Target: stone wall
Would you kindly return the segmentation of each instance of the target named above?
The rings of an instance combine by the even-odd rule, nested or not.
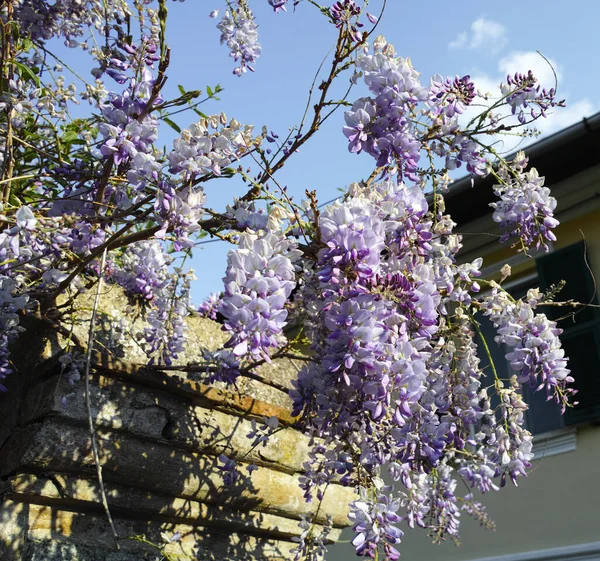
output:
[[[287,359],[259,368],[266,383],[244,378],[235,390],[206,386],[180,371],[163,372],[143,366],[146,360],[135,336],[141,328],[141,308],[112,286],[102,295],[91,377],[91,401],[108,499],[121,547],[117,551],[102,506],[91,449],[83,381],[72,387],[60,372],[59,355],[67,337],[86,342],[91,311],[91,295],[78,298],[71,312],[74,324],[60,335],[48,321],[26,319],[27,331],[16,344],[12,354],[19,371],[8,378],[9,393],[0,396],[0,560],[44,561],[73,560],[87,561],[192,560],[292,560],[295,537],[300,534],[299,519],[314,512],[318,505],[305,503],[298,481],[309,446],[308,439],[291,426],[290,401],[285,390],[299,365]],[[196,316],[189,321],[189,343],[179,362],[185,364],[201,361],[202,348],[215,349],[227,338],[218,324]],[[335,529],[329,536],[335,540],[347,522],[348,503],[353,499],[352,490],[339,485],[330,485],[315,520],[322,525],[330,515]],[[267,445],[253,448],[246,435],[251,431],[251,418],[261,419],[276,415],[284,428],[271,437]],[[225,485],[217,457],[222,453],[238,461],[240,477],[234,484]],[[118,334],[112,333],[115,318],[127,328]],[[171,544],[165,540],[177,533],[182,537]],[[244,467],[252,463],[259,467],[250,474]]]

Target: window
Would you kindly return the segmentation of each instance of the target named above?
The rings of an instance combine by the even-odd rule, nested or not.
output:
[[[560,412],[560,408],[556,402],[546,400],[546,391],[533,392],[526,383],[523,387],[523,397],[529,407],[525,415],[525,422],[528,430],[534,435],[562,429],[566,425]],[[511,378],[515,373],[506,359],[506,355],[511,349],[494,341],[496,331],[490,319],[478,313],[476,320],[480,322],[480,329],[487,342],[499,379],[506,380]],[[478,341],[479,355],[481,359],[480,365],[484,373],[483,385],[490,386],[495,382],[490,366],[490,361],[480,341]],[[511,291],[514,297],[519,297],[532,287],[532,283],[526,286],[520,285],[517,290]],[[499,404],[499,397],[492,392],[491,403],[492,408],[496,408]]]
[[[530,405],[526,415],[526,426],[534,435],[556,431],[568,426],[588,421],[600,421],[600,309],[592,307],[580,308],[548,306],[541,310],[563,330],[561,340],[575,381],[573,385],[578,391],[575,398],[579,405],[568,409],[563,417],[558,406],[554,401],[547,401],[545,391],[535,392],[525,384],[523,388],[524,400]],[[595,285],[585,254],[585,246],[582,242],[536,259],[537,275],[515,286],[510,291],[515,298],[523,297],[529,289],[539,286],[543,291],[563,280],[567,283],[556,297],[557,301],[573,300],[579,302],[596,304]],[[489,319],[480,313],[477,318],[481,325],[481,330],[487,342],[500,379],[509,379],[514,373],[504,356],[510,350],[494,342],[496,331]],[[486,376],[485,385],[492,385],[493,379],[488,358],[480,343],[481,365]],[[498,405],[498,399],[496,395],[492,399],[492,407]]]
[[[580,403],[574,407],[568,409],[565,415],[565,424],[570,425],[582,422],[600,420],[600,308],[590,307],[580,308],[573,314],[574,308],[550,307],[544,310],[548,317],[556,321],[563,332],[561,339],[566,354],[569,358],[569,367],[575,380],[573,385],[578,392],[574,399]],[[536,259],[541,290],[546,290],[562,280],[566,281],[566,285],[557,296],[557,300],[571,300],[598,305],[595,283],[586,254],[585,244],[581,242]]]

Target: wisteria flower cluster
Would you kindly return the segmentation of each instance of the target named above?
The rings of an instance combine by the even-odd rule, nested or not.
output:
[[[109,0],[105,3],[101,0],[61,0],[51,3],[41,0],[14,0],[12,8],[19,24],[21,33],[35,40],[48,40],[54,37],[64,37],[70,47],[77,47],[77,38],[82,36],[86,28],[91,27],[99,29],[104,24],[106,11],[112,15],[121,17],[131,13],[130,7],[125,0]],[[6,14],[7,6],[2,9]]]
[[[535,309],[539,303],[541,295],[535,291],[530,290],[525,301],[513,301],[505,291],[494,288],[491,294],[483,300],[482,305],[485,314],[489,316],[498,331],[497,342],[503,344],[512,350],[505,356],[512,367],[518,374],[517,379],[520,383],[525,383],[536,390],[545,389],[549,398],[553,398],[561,404],[564,410],[567,404],[567,397],[572,391],[566,385],[573,381],[567,368],[567,359],[561,346],[559,335],[563,332],[542,313],[535,314]]]
[[[0,275],[0,391],[6,391],[6,387],[1,383],[7,376],[13,372],[9,357],[10,353],[9,345],[19,334],[23,329],[19,324],[18,312],[27,306],[29,298],[27,295],[17,295],[18,287],[17,281],[4,275]]]
[[[120,258],[120,263],[112,263],[113,272],[109,279],[122,286],[130,295],[137,295],[150,303],[147,315],[148,325],[144,331],[145,349],[152,363],[171,365],[173,361],[184,348],[187,328],[184,318],[188,315],[190,306],[189,295],[192,272],[186,273],[177,267],[173,273],[168,272],[168,266],[172,260],[164,253],[164,249],[157,240],[134,243],[124,251]]]
[[[252,127],[243,126],[234,119],[227,124],[226,116],[222,113],[218,118],[208,119],[203,119],[182,132],[182,136],[174,141],[172,150],[167,157],[170,165],[169,169],[171,173],[179,174],[186,180],[194,179],[207,174],[212,173],[219,176],[223,168],[228,166],[249,150],[255,144],[252,135]]]
[[[513,303],[505,292],[483,299],[483,310],[489,309],[500,340],[515,347],[507,358],[519,373],[511,382],[498,380],[492,388],[484,388],[469,308],[478,297],[481,259],[460,265],[455,261],[461,239],[452,233],[453,223],[443,213],[443,203],[433,215],[420,188],[388,182],[355,189],[353,196],[322,211],[319,222],[322,247],[313,271],[314,279],[305,283],[299,305],[310,314],[303,323],[310,327],[316,361],[303,368],[292,392],[295,414],[301,415],[308,431],[324,439],[329,447],[318,444],[313,450],[302,485],[309,500],[331,481],[372,481],[370,486],[361,485],[363,497],[353,505],[352,517],[357,535],[353,542],[358,554],[373,557],[382,547],[387,559],[397,559],[401,532],[396,523],[427,527],[435,540],[458,534],[462,498],[455,493],[459,476],[484,493],[524,474],[531,461],[531,436],[523,427],[524,405],[518,384],[526,382],[563,403],[569,392],[564,385],[571,382],[555,325],[542,315],[535,316],[524,302]],[[378,476],[385,468],[394,484],[378,490]],[[492,411],[489,401],[494,393],[500,397],[500,407]]]
[[[239,65],[233,71],[235,75],[241,76],[249,70],[253,72],[255,63],[261,52],[262,48],[258,40],[257,25],[253,19],[253,15],[248,6],[246,0],[236,0],[233,7],[229,10],[226,10],[221,20],[217,26],[221,33],[221,43],[226,44],[230,51],[230,55]],[[285,3],[273,7],[276,9],[284,7]]]
[[[78,296],[106,282],[121,286],[145,322],[134,338],[153,369],[180,369],[204,383],[241,389],[240,378],[261,379],[257,366],[286,355],[303,362],[290,393],[297,428],[310,436],[311,447],[298,482],[316,512],[330,483],[353,486],[358,497],[349,505],[354,547],[360,556],[397,561],[405,530],[425,527],[435,541],[458,535],[461,513],[489,523],[476,494],[496,490],[526,474],[532,459],[532,436],[524,427],[523,383],[567,407],[573,381],[560,342],[560,329],[539,310],[547,296],[534,291],[519,301],[482,276],[483,259],[464,261],[459,254],[462,243],[443,201],[451,171],[463,166],[469,174],[496,177],[493,217],[503,230],[501,242],[517,237],[520,249],[545,248],[554,240],[556,200],[522,152],[508,163],[482,140],[503,132],[505,116],[526,126],[564,104],[529,71],[509,78],[499,86],[500,98],[486,105],[471,76],[422,78],[406,56],[398,56],[390,43],[372,33],[379,20],[356,1],[341,0],[322,6],[314,2],[268,0],[274,12],[317,8],[336,36],[330,62],[321,67],[302,120],[285,134],[261,125],[261,133],[222,112],[204,114],[201,104],[216,103],[220,86],[199,91],[179,87],[179,95],[169,98],[166,88],[172,54],[165,40],[169,10],[186,8],[182,1],[148,0],[9,0],[0,9],[0,185],[0,391],[6,392],[5,377],[18,375],[9,354],[29,315],[64,334],[72,331],[71,305]],[[280,171],[339,110],[345,111],[340,127],[352,154],[368,153],[376,168],[334,202],[323,206],[311,190],[302,202],[278,180]],[[226,0],[210,13],[230,54],[238,77],[254,70],[261,51],[251,0]],[[222,292],[212,294],[198,309],[190,303],[193,275],[189,265],[197,245],[218,240],[230,244]],[[228,338],[222,348],[203,351],[199,364],[180,364],[188,333],[186,317],[194,311],[221,324]],[[480,364],[478,312],[489,316],[515,375],[485,381]],[[303,518],[294,559],[322,560],[332,526],[330,520],[317,531],[314,519]],[[64,376],[74,385],[88,366],[84,346],[71,336],[59,352]],[[236,461],[224,455],[214,459],[225,485],[245,485]],[[252,446],[264,446],[279,430],[277,417],[252,424]],[[72,47],[89,59],[90,81],[61,62]],[[243,189],[232,192],[231,205],[217,205],[212,187],[226,181]],[[353,100],[333,92],[346,79],[353,88],[365,88]],[[111,325],[115,340],[131,336],[116,317]],[[71,118],[73,106],[83,100],[92,114]],[[463,116],[480,105],[484,110],[465,125]],[[176,131],[175,140],[164,143],[166,126]]]
[[[468,76],[451,81],[435,75],[429,88],[420,84],[419,73],[415,71],[409,60],[396,56],[394,48],[381,37],[373,44],[373,53],[358,57],[357,67],[362,70],[365,82],[375,97],[358,99],[345,115],[347,125],[343,132],[350,141],[349,148],[352,152],[365,151],[375,158],[378,167],[394,164],[401,175],[413,181],[418,181],[419,162],[422,152],[429,143],[437,156],[445,156],[447,169],[454,169],[465,163],[469,172],[485,176],[486,164],[481,147],[458,127],[458,117],[475,98],[475,87]],[[430,118],[430,132],[425,132],[421,126],[420,112]]]
[[[420,84],[418,73],[414,70],[409,60],[395,57],[394,47],[382,41],[375,44],[373,54],[362,55],[357,61],[357,66],[364,74],[364,81],[374,95],[374,98],[362,98],[356,101],[351,110],[346,112],[344,133],[350,142],[349,149],[358,153],[364,150],[374,158],[378,167],[397,163],[401,174],[412,180],[416,180],[421,148],[412,118],[419,102],[425,101],[427,97],[427,89]]]
[[[500,88],[502,95],[506,97],[506,101],[510,105],[513,115],[517,115],[519,122],[523,124],[527,121],[526,111],[533,120],[540,115],[545,116],[546,111],[554,107],[566,105],[564,100],[557,101],[555,97],[555,89],[551,88],[547,89],[540,86],[536,78],[530,69],[526,74],[517,73],[512,76],[508,75],[506,80],[506,84],[501,84]]]
[[[225,317],[225,328],[233,335],[226,346],[232,348],[235,355],[239,357],[249,355],[269,359],[270,350],[281,346],[282,330],[286,323],[288,313],[285,304],[295,286],[295,274],[293,262],[299,257],[300,253],[293,241],[271,232],[264,232],[260,235],[248,231],[240,235],[237,249],[229,253],[227,270],[224,278],[225,293],[217,310]]]
[[[514,237],[518,238],[522,249],[543,247],[547,249],[547,242],[557,241],[552,230],[560,223],[553,215],[556,205],[556,199],[551,196],[549,188],[544,186],[544,177],[540,177],[535,167],[528,171],[524,171],[528,164],[528,160],[523,152],[519,152],[511,162],[501,165],[498,171],[498,177],[501,183],[494,186],[494,192],[501,199],[489,205],[494,208],[493,219],[499,223],[504,232],[501,238],[502,243]]]

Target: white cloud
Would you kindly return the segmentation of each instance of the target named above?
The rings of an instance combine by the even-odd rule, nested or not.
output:
[[[554,88],[556,80],[562,78],[561,68],[557,62],[551,59],[545,59],[540,53],[533,51],[525,52],[512,52],[508,55],[500,60],[498,66],[499,71],[503,73],[504,78],[508,75],[513,75],[518,72],[524,74],[531,70],[541,86],[547,89]],[[556,72],[556,79],[554,74]]]
[[[450,42],[449,47],[451,49],[460,49],[466,47],[468,43],[468,32],[465,31],[460,33],[459,34],[454,41]]]
[[[504,47],[507,41],[505,28],[502,24],[486,19],[482,17],[474,21],[471,26],[472,36],[470,46],[471,49],[488,49],[494,51],[499,51]]]
[[[506,29],[501,23],[490,20],[484,17],[480,17],[471,24],[470,30],[461,32],[449,45],[449,49],[456,49],[467,48],[473,50],[482,50],[497,53],[507,44]]]
[[[558,99],[564,99],[566,89],[562,81],[564,70],[557,61],[543,56],[536,51],[511,51],[500,56],[495,70],[489,71],[473,70],[470,74],[477,90],[483,94],[490,94],[487,100],[480,98],[459,117],[459,123],[464,127],[501,97],[499,86],[501,82],[506,83],[507,75],[526,74],[531,70],[541,87],[547,90],[558,86]],[[464,49],[484,51],[498,55],[507,45],[507,30],[501,23],[480,17],[470,24],[469,30],[461,32],[449,45],[449,49]],[[527,128],[537,130],[543,135],[551,134],[576,123],[598,111],[600,106],[589,98],[572,99],[567,96],[565,108],[557,107],[547,110],[546,118],[540,117]],[[514,126],[513,130],[505,131],[509,134],[499,134],[484,138],[486,143],[494,143],[497,150],[505,154],[536,141],[539,137],[521,137],[514,133],[520,129],[517,116],[512,116],[506,107],[502,112],[509,115],[501,121],[507,127]]]
[[[555,61],[549,60],[552,67],[536,52],[512,52],[500,60],[497,67],[498,72],[497,76],[479,72],[472,72],[472,79],[477,89],[483,93],[491,93],[490,99],[486,101],[478,99],[476,106],[469,107],[460,118],[461,125],[466,126],[471,119],[478,115],[487,107],[491,106],[500,96],[499,84],[506,81],[506,75],[517,72],[524,73],[531,70],[542,86],[547,88],[554,87],[555,80],[552,68],[556,71],[559,81],[562,75],[560,65]],[[539,118],[531,125],[543,135],[551,134],[578,122],[586,116],[590,116],[598,110],[598,105],[587,98],[571,101],[567,96],[566,108],[556,107],[547,111],[547,118]],[[509,134],[486,137],[486,141],[497,142],[496,149],[500,152],[505,154],[535,142],[538,138],[533,137],[523,138]],[[517,118],[511,116],[502,122],[507,126],[519,124]],[[564,94],[557,96],[561,99],[565,98]],[[559,93],[565,89],[561,86]]]

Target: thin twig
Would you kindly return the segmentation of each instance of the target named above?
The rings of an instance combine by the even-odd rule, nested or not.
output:
[[[90,370],[96,317],[99,304],[104,271],[107,255],[107,250],[105,247],[101,261],[98,283],[90,322],[87,353],[86,353],[85,376],[85,401],[87,412],[93,455],[97,473],[101,496],[101,500],[114,538],[116,549],[120,550],[119,538],[109,509],[106,492],[103,480],[96,436],[90,398]]]

